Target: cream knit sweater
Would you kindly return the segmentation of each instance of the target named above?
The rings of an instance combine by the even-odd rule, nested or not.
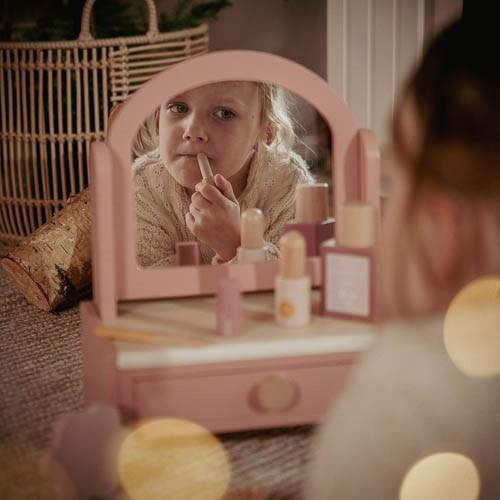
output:
[[[430,494],[400,496],[400,489],[406,474],[418,461],[435,453],[450,452],[463,454],[475,463],[480,477],[480,496],[468,497],[483,500],[500,499],[500,424],[500,377],[470,377],[457,368],[447,351],[443,337],[445,314],[434,317],[412,318],[383,325],[383,331],[349,376],[346,386],[331,405],[314,440],[304,496],[304,500],[381,500],[405,498],[439,498]],[[439,492],[441,470],[433,470],[424,486]],[[456,496],[440,496],[442,500],[456,500]],[[443,482],[450,481],[450,476],[443,473]],[[467,311],[461,310],[467,319]],[[469,314],[478,314],[472,309]]]
[[[134,163],[134,183],[137,217],[137,252],[139,264],[143,266],[162,266],[175,264],[175,243],[181,241],[197,241],[185,225],[185,215],[189,209],[190,199],[184,188],[171,176],[161,160],[158,148],[137,158]],[[314,182],[303,159],[298,155],[292,152],[287,161],[277,159],[267,152],[259,160],[255,157],[249,171],[246,186],[238,199],[241,212],[249,208],[259,208],[264,212],[265,220],[266,259],[279,258],[278,242],[283,232],[285,224],[293,220],[295,213],[295,189],[298,184]],[[216,263],[215,252],[208,246],[200,244],[201,259],[203,263]]]

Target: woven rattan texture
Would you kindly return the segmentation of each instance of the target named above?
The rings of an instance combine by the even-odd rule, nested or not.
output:
[[[89,31],[89,17],[95,0],[86,0],[83,11],[80,36],[77,40],[54,42],[0,42],[0,241],[13,245],[45,223],[61,209],[69,197],[83,190],[88,184],[89,147],[92,141],[102,140],[107,136],[109,112],[114,105],[123,101],[150,78],[167,67],[194,56],[205,53],[208,49],[208,26],[204,24],[193,28],[163,33],[158,31],[158,19],[154,1],[146,0],[149,12],[149,29],[145,35],[94,40]]]
[[[36,461],[50,440],[52,423],[57,416],[65,412],[81,409],[83,403],[82,392],[82,356],[79,332],[79,315],[77,306],[54,313],[45,313],[27,303],[24,298],[12,285],[0,269],[0,497],[11,500],[51,498],[50,488],[37,472]],[[247,499],[259,498],[249,492],[268,492],[273,494],[272,498],[297,498],[307,459],[312,429],[308,427],[227,434],[220,436],[230,456],[232,468],[232,498]]]

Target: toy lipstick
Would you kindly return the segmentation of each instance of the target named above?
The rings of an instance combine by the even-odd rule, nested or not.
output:
[[[214,177],[208,158],[205,153],[197,153],[197,159],[198,165],[204,181],[212,185],[215,185]]]

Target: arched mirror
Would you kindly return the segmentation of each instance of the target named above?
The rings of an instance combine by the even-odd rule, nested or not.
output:
[[[140,266],[171,266],[175,265],[237,263],[237,246],[242,245],[240,217],[248,209],[259,209],[262,213],[262,259],[271,260],[279,257],[278,242],[288,225],[296,220],[296,192],[298,185],[325,184],[325,219],[332,216],[332,141],[329,127],[317,109],[299,96],[278,85],[261,81],[221,81],[187,89],[170,98],[153,112],[140,127],[133,144],[131,159],[136,220],[137,261]],[[199,189],[203,180],[199,157],[204,154],[212,175],[221,176],[214,188]]]
[[[162,224],[178,198],[183,204],[174,220],[175,232],[164,232],[171,248],[181,240],[193,239],[192,231],[184,218],[201,178],[201,172],[196,153],[204,153],[212,170],[230,182],[235,198],[241,200],[241,209],[251,207],[252,203],[263,211],[267,227],[272,232],[273,222],[282,231],[283,222],[273,211],[273,204],[280,207],[279,197],[273,198],[274,191],[289,194],[287,219],[293,219],[295,186],[305,180],[298,174],[290,181],[290,171],[265,179],[271,168],[281,157],[310,180],[328,182],[330,189],[329,204],[332,215],[347,198],[367,199],[378,207],[378,181],[368,177],[378,170],[364,168],[371,162],[378,162],[378,149],[370,135],[358,130],[352,112],[325,81],[299,64],[271,54],[247,51],[223,51],[206,54],[175,65],[148,81],[121,106],[111,124],[106,142],[94,144],[92,150],[92,188],[95,217],[93,257],[94,292],[102,310],[121,300],[205,294],[214,292],[218,281],[223,275],[239,278],[242,291],[271,289],[277,269],[277,259],[256,263],[215,264],[209,251],[200,265],[178,266],[161,245]],[[256,196],[268,188],[267,205],[261,200],[245,202],[243,194],[250,183]],[[308,268],[316,285],[320,281],[319,257],[309,257]],[[277,101],[278,118],[264,110],[269,99]],[[164,185],[170,182],[181,196],[176,199]],[[148,256],[141,255],[141,237],[143,250],[158,245]],[[211,232],[222,239],[224,233],[215,225]],[[147,208],[147,196],[141,196],[149,189],[148,195],[155,203]],[[150,230],[141,236],[141,223]],[[208,247],[218,244],[215,237]],[[159,257],[157,261],[152,256],[157,250]]]

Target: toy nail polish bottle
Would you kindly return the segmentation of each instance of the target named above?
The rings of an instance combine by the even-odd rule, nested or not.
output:
[[[328,217],[329,210],[328,195],[328,184],[324,183],[298,185],[296,189],[296,205],[295,222],[286,225],[284,230],[295,230],[300,232],[304,237],[306,241],[307,251],[307,256],[319,256],[321,243],[326,240],[334,237],[335,219]]]
[[[281,254],[278,274],[275,279],[275,301],[274,306],[276,322],[282,326],[291,327],[299,327],[310,323],[311,297],[311,280],[306,271],[306,243],[302,234],[297,231],[289,231],[282,236],[279,243]]]

